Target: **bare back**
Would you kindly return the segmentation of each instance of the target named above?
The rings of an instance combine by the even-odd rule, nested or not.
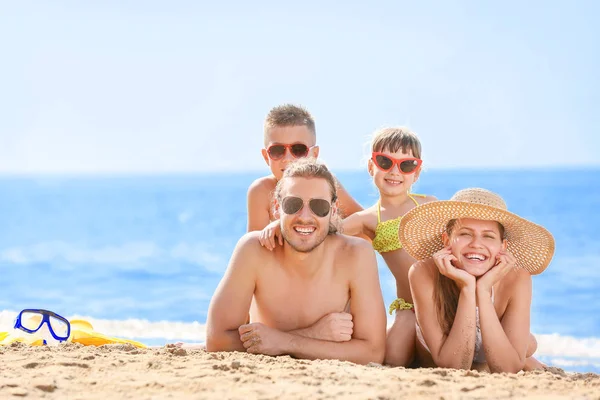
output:
[[[247,229],[248,232],[261,230],[271,222],[274,218],[272,214],[272,195],[275,189],[277,182],[274,176],[270,175],[255,180],[249,187],[247,195],[247,216],[248,214]]]

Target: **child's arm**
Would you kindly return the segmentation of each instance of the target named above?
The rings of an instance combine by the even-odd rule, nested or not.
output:
[[[341,233],[351,236],[364,236],[364,221],[365,217],[361,212],[355,213],[342,220],[342,226]]]
[[[259,239],[260,244],[269,250],[273,250],[278,242],[282,247],[283,243],[283,238],[281,234],[280,220],[276,220],[269,223],[261,232]]]
[[[247,198],[247,232],[255,231],[259,231],[266,227],[270,222],[269,208],[271,194],[262,180],[255,180],[248,189]]]
[[[259,238],[260,244],[269,250],[273,250],[277,243],[282,246],[283,244],[283,238],[281,234],[281,228],[279,219],[271,222],[262,230]],[[342,221],[342,226],[341,233],[351,236],[355,236],[370,240],[370,238],[365,233],[364,226],[365,215],[359,212],[352,215]]]
[[[359,211],[363,210],[363,208],[345,189],[338,180],[338,198],[340,209],[340,214],[342,218],[347,217]]]

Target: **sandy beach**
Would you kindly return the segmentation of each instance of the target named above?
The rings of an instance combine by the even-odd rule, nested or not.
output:
[[[600,375],[568,373],[558,369],[515,374],[490,374],[471,371],[391,368],[378,365],[361,366],[346,362],[296,360],[289,357],[271,357],[241,353],[211,353],[168,346],[159,348],[139,349],[129,345],[84,346],[79,344],[68,344],[55,347],[33,347],[15,343],[9,346],[0,347],[0,398],[95,399],[122,398],[149,399],[173,398],[182,399],[278,399],[323,399],[334,398],[357,399],[425,398],[442,399],[465,398],[533,398],[546,399],[569,398],[600,399]]]

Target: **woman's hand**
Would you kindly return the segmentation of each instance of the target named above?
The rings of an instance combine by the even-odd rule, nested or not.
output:
[[[276,241],[281,245],[283,245],[283,238],[281,234],[280,221],[276,220],[268,224],[261,232],[259,237],[259,241],[261,245],[268,249],[272,251],[275,247]]]
[[[492,287],[506,275],[512,269],[516,268],[516,259],[511,253],[505,250],[501,250],[496,257],[497,261],[495,265],[483,275],[477,279],[477,291],[480,292],[484,291],[491,294]]]
[[[461,289],[468,286],[474,286],[476,282],[474,276],[463,270],[454,266],[451,262],[457,260],[455,256],[451,252],[451,247],[448,246],[433,254],[433,259],[440,273],[445,276],[454,281],[458,286]]]

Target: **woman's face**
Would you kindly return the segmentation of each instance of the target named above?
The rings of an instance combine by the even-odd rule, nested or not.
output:
[[[497,264],[497,256],[500,251],[506,249],[506,242],[501,235],[499,223],[495,221],[490,221],[464,218],[457,220],[449,236],[445,232],[443,238],[446,245],[450,245],[452,253],[457,260],[453,262],[454,266],[464,270],[476,277],[482,276],[494,266]]]

